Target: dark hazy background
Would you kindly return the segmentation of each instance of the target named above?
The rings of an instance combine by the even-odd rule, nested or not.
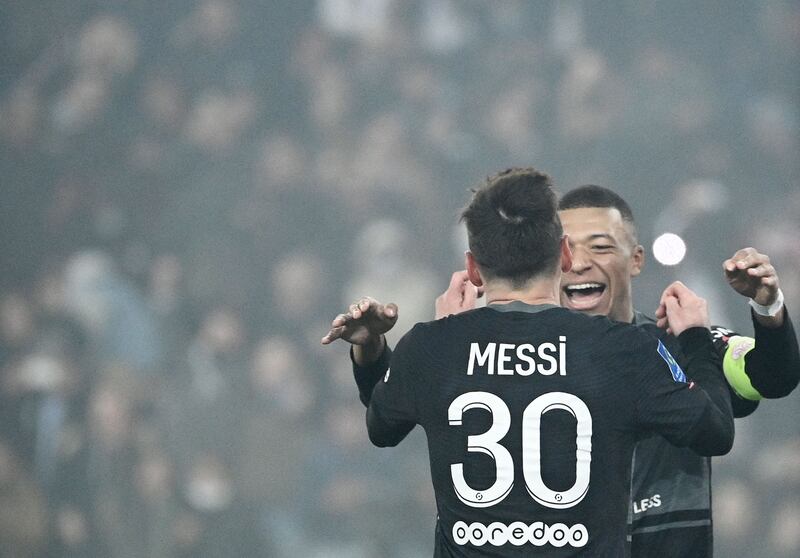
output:
[[[401,318],[394,340],[415,321],[432,319],[434,298],[461,264],[465,240],[454,218],[473,184],[509,165],[533,165],[551,174],[561,192],[586,182],[610,186],[631,202],[649,256],[645,273],[635,282],[637,307],[651,313],[665,284],[678,277],[710,299],[714,321],[751,334],[747,303],[726,287],[720,262],[749,244],[772,256],[792,313],[800,306],[800,199],[798,86],[800,6],[797,1],[676,1],[632,0],[523,2],[359,0],[113,0],[107,1],[3,0],[0,10],[0,557],[430,557],[435,511],[421,432],[398,450],[377,450],[368,443],[344,345],[324,348],[318,344],[331,318],[355,297],[366,293],[400,304]],[[718,556],[800,556],[800,406],[797,393],[737,422],[736,448],[714,468],[714,509]],[[665,231],[682,235],[689,249],[681,265],[664,268],[649,255],[653,239]]]

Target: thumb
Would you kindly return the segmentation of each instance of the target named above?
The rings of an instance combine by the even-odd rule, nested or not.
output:
[[[397,317],[398,311],[398,306],[394,303],[387,303],[384,308],[384,313],[387,318],[393,319]]]
[[[736,265],[733,259],[728,259],[723,262],[723,267],[726,274],[732,274],[736,269]]]

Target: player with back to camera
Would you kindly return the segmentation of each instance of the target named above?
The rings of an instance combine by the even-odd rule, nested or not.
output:
[[[625,200],[609,189],[591,184],[571,190],[559,202],[559,215],[573,251],[573,268],[562,277],[561,300],[562,306],[594,315],[605,315],[614,320],[635,324],[659,337],[682,365],[682,355],[674,337],[656,326],[654,321],[633,308],[631,279],[639,274],[644,262],[644,249],[638,242],[633,213]],[[681,558],[687,556],[701,558],[714,556],[711,499],[711,463],[708,457],[699,456],[688,449],[676,448],[659,436],[640,441],[635,450],[629,521],[633,558]],[[767,256],[752,248],[743,248],[722,263],[728,284],[737,292],[749,299],[755,335],[748,338],[721,326],[711,327],[714,344],[723,361],[735,417],[748,416],[757,408],[761,399],[785,397],[795,389],[800,378],[800,352],[796,335],[784,303],[777,273]],[[466,284],[466,272],[456,272],[449,288],[436,302],[437,318],[474,307],[477,290]],[[663,306],[657,313],[663,320]]]
[[[705,302],[680,283],[669,286],[662,297],[667,323],[679,340],[691,383],[663,344],[639,328],[569,311],[558,306],[561,275],[571,267],[571,253],[556,212],[556,201],[547,176],[532,169],[512,169],[489,179],[475,194],[462,216],[468,231],[467,273],[473,284],[485,287],[488,306],[415,326],[398,344],[384,375],[373,374],[379,367],[361,368],[356,377],[361,399],[366,404],[369,439],[378,446],[396,445],[419,423],[426,432],[438,512],[435,542],[435,556],[528,556],[537,552],[551,556],[621,556],[627,553],[626,530],[631,458],[635,442],[655,431],[676,444],[706,455],[726,454],[733,442],[733,419],[727,388],[709,332]],[[354,357],[368,362],[388,353],[380,329],[391,327],[397,310],[368,301],[335,319],[323,344],[341,337],[353,344]]]
[[[632,278],[640,274],[644,261],[644,250],[638,243],[634,217],[628,204],[619,195],[606,188],[587,184],[568,192],[559,202],[559,213],[573,252],[573,268],[562,276],[561,302],[564,307],[637,325],[659,337],[683,366],[684,362],[676,337],[655,326],[654,321],[634,309],[632,298]],[[656,558],[709,557],[713,555],[713,537],[711,503],[710,460],[687,449],[674,447],[661,437],[650,437],[637,444],[634,455],[629,527],[633,558]],[[730,329],[714,326],[711,330],[715,346],[723,361],[735,417],[747,416],[757,408],[760,399],[785,397],[796,387],[800,378],[800,352],[796,335],[784,304],[777,273],[767,256],[752,248],[744,248],[722,263],[728,285],[751,301],[754,338],[739,335]],[[436,318],[473,309],[480,290],[469,283],[466,271],[453,273],[449,287],[436,301]],[[383,373],[391,352],[386,346],[385,353],[354,350],[355,363],[374,368],[373,374]],[[372,312],[372,322],[383,331],[394,317]],[[374,334],[378,345],[386,345],[378,334]],[[397,312],[393,305],[388,305],[389,312]],[[385,307],[375,304],[376,311]]]

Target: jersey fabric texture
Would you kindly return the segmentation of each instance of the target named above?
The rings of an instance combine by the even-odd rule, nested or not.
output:
[[[677,448],[658,435],[640,441],[634,451],[629,519],[633,558],[681,558],[685,557],[710,558],[713,554],[713,535],[711,505],[711,460],[685,448]],[[752,385],[763,395],[774,397],[785,396],[797,386],[800,367],[797,339],[787,311],[782,327],[771,329],[765,328],[753,319],[755,333],[754,348],[745,354],[735,354],[737,348],[729,346],[729,341],[739,335],[731,330],[717,326],[712,327],[712,336],[715,348],[721,358],[745,359],[745,369]],[[685,363],[685,358],[677,339],[656,326],[651,319],[637,312],[634,323],[660,339],[680,364]],[[747,416],[757,408],[758,402],[741,398],[731,388],[730,397],[735,417]]]
[[[367,426],[371,441],[380,446],[398,444],[417,423],[425,429],[438,514],[435,537],[435,556],[620,556],[628,556],[627,529],[631,459],[636,442],[656,432],[674,444],[709,454],[724,453],[731,445],[733,430],[730,396],[708,329],[694,327],[680,335],[683,365],[676,362],[665,345],[643,329],[550,306],[536,307],[517,302],[479,309],[416,326],[400,340],[387,368],[389,350],[375,366],[355,370],[361,399],[367,406]]]

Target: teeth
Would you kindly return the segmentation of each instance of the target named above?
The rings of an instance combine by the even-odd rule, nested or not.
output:
[[[571,291],[575,290],[594,289],[603,287],[603,285],[598,283],[584,283],[582,284],[570,285],[565,288]]]

